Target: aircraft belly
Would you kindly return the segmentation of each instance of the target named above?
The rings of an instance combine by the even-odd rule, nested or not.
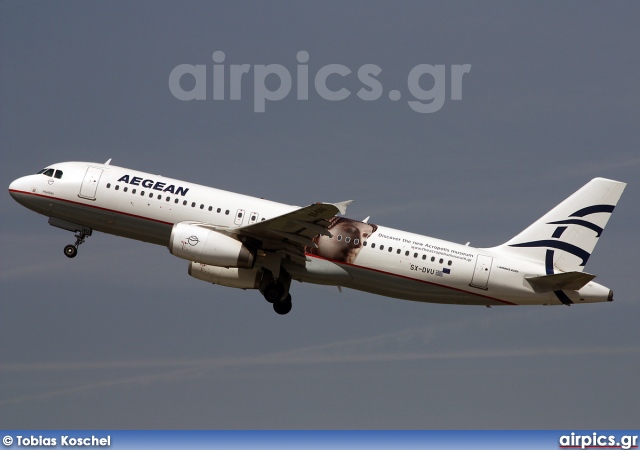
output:
[[[345,286],[351,279],[351,275],[340,265],[324,259],[307,257],[307,261],[305,267],[285,260],[283,263],[285,269],[294,279],[309,283],[329,285],[338,285]]]

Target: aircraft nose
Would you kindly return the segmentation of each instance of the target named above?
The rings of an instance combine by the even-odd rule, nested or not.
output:
[[[25,187],[26,185],[26,181],[24,176],[13,181],[9,186],[9,192],[12,197],[17,200],[17,199],[21,192],[25,192],[29,189]]]
[[[14,180],[9,186],[9,192],[12,197],[15,198],[15,193],[14,193],[18,188],[18,183],[17,183],[19,179],[18,180]]]

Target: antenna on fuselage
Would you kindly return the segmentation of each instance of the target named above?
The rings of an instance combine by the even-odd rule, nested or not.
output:
[[[109,158],[104,164],[106,165],[110,165],[111,159],[113,158]]]

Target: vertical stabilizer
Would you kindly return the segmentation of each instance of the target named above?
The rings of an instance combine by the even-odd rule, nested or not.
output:
[[[521,258],[543,263],[547,274],[561,272],[582,271],[594,249],[627,183],[596,177],[508,242],[492,249],[492,250]]]

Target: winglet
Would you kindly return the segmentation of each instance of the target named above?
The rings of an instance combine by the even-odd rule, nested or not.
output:
[[[350,200],[341,202],[331,204],[336,207],[342,215],[346,214],[347,206],[351,204],[353,201],[354,200]]]

